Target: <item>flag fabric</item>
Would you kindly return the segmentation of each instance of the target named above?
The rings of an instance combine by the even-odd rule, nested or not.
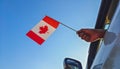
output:
[[[26,35],[36,42],[41,45],[51,34],[55,31],[58,26],[59,26],[60,22],[59,22],[48,16],[45,16],[41,21],[28,32],[27,33]]]

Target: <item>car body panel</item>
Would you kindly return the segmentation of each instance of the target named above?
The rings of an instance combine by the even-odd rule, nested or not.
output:
[[[92,65],[91,69],[120,69],[120,64],[119,66],[120,62],[119,59],[120,61],[120,0],[119,3],[117,7],[117,9],[114,16],[113,17],[112,22],[111,20],[111,24],[108,30],[107,30],[104,38],[100,48],[98,52]]]

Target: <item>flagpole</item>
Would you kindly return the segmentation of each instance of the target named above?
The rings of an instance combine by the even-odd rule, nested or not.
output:
[[[75,31],[76,33],[76,30],[62,23],[59,23],[62,25],[70,29],[71,30]]]

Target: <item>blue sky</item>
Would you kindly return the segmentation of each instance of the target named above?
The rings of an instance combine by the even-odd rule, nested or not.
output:
[[[57,29],[41,46],[36,43],[26,36],[26,33],[33,27],[46,15],[47,15],[71,27],[77,30],[81,29],[82,28],[94,28],[100,5],[101,1],[102,0],[0,0],[0,10],[1,8],[0,15],[0,22],[1,26],[0,35],[0,69],[63,69],[63,61],[65,57],[68,57],[76,59],[82,62],[83,68],[85,68],[85,66],[87,58],[89,46],[90,43],[86,42],[78,37],[75,32],[61,25],[57,28]]]

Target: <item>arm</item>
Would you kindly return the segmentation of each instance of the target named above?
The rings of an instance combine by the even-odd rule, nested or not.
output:
[[[107,30],[101,29],[82,29],[80,30],[79,30],[75,33],[77,33],[79,37],[82,37],[80,38],[88,42],[93,42],[101,38],[103,38],[106,31]]]

